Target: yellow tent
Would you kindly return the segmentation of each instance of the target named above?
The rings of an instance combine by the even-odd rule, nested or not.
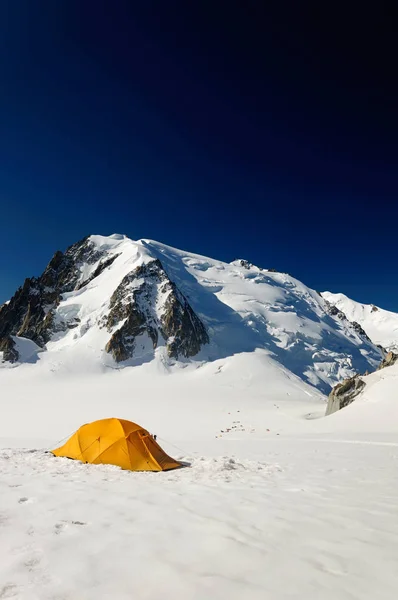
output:
[[[149,433],[138,425],[129,421],[115,418],[95,421],[84,425],[78,429],[64,445],[52,451],[56,457],[67,457],[87,463],[98,464],[112,464],[128,470],[137,471],[158,471],[175,469],[183,465],[168,456]]]

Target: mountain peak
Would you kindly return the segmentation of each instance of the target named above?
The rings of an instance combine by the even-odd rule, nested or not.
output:
[[[359,371],[373,370],[381,360],[381,351],[370,340],[359,326],[344,317],[317,293],[287,274],[259,268],[242,259],[227,263],[176,249],[156,241],[144,239],[135,242],[124,235],[114,234],[110,236],[91,235],[70,246],[65,252],[56,251],[41,276],[27,279],[7,304],[0,307],[0,336],[3,359],[21,361],[18,351],[22,337],[30,340],[40,348],[39,362],[55,361],[59,364],[76,364],[76,356],[82,364],[112,367],[143,364],[151,361],[168,364],[192,361],[197,365],[243,353],[264,352],[273,368],[282,369],[325,392],[333,385]]]

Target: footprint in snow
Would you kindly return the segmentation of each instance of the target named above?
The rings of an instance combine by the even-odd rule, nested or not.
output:
[[[18,594],[18,589],[16,585],[12,583],[9,583],[0,588],[0,599],[16,598]]]
[[[54,527],[54,532],[57,536],[58,535],[64,531],[66,527],[66,524],[64,523],[56,523]]]
[[[33,571],[39,565],[41,560],[40,556],[36,555],[32,555],[31,557],[25,560],[24,565],[29,571]]]
[[[9,520],[9,519],[8,515],[4,514],[5,513],[0,513],[0,527],[6,524]]]
[[[78,527],[87,525],[87,523],[85,522],[80,521],[76,520],[68,521],[69,520],[64,520],[60,522],[55,524],[54,528],[54,532],[57,536],[58,535],[64,531],[69,525],[78,526]]]

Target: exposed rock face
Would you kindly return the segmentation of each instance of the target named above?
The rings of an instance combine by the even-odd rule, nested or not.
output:
[[[40,277],[28,278],[11,299],[8,304],[3,305],[0,310],[0,341],[11,335],[16,335],[31,339],[42,348],[48,342],[54,332],[67,329],[70,324],[61,322],[56,323],[54,319],[54,310],[60,302],[61,294],[74,290],[80,277],[79,267],[84,263],[93,264],[99,261],[102,255],[90,242],[88,238],[84,239],[68,248],[65,253],[57,251]]]
[[[0,352],[3,352],[3,361],[7,361],[13,363],[19,360],[19,354],[15,346],[15,343],[11,337],[9,336],[0,339]]]
[[[114,332],[106,347],[106,351],[111,354],[118,363],[134,356],[137,338],[144,336],[151,341],[154,350],[161,341],[166,345],[169,356],[174,358],[195,356],[204,344],[210,342],[207,333],[202,323],[190,306],[187,300],[168,277],[160,261],[156,259],[148,263],[140,266],[126,276],[112,295],[110,302],[110,311],[104,323],[110,333],[123,320],[122,326]]]
[[[366,384],[358,374],[353,377],[345,380],[341,383],[335,386],[329,394],[326,412],[326,416],[331,414],[351,404],[363,389]]]
[[[335,306],[331,304],[326,300],[325,299],[325,303],[327,311],[331,316],[337,316],[340,320],[345,320],[346,318],[345,314],[341,311]]]
[[[394,365],[398,360],[398,354],[395,353],[391,351],[387,353],[387,354],[380,364],[377,370],[378,370]]]
[[[366,339],[370,342],[372,342],[372,341],[366,333],[362,327],[359,323],[355,321],[351,321],[351,324],[356,332],[360,335]]]

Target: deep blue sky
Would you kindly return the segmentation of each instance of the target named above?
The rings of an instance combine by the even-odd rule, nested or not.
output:
[[[0,4],[0,217],[1,221],[0,302],[7,299],[27,276],[40,273],[56,249],[63,249],[89,233],[124,233],[135,239],[152,238],[174,246],[229,261],[241,256],[260,266],[286,270],[316,289],[341,291],[358,300],[398,311],[397,251],[397,144],[398,136],[394,20],[374,3],[371,12],[342,13],[332,4],[318,3],[317,13],[304,2],[269,3],[254,1],[199,2],[98,0],[8,0]]]

